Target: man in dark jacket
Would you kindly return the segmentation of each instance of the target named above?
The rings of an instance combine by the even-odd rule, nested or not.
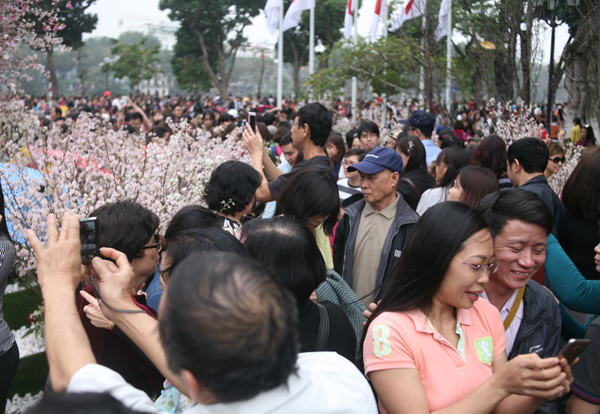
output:
[[[391,148],[375,148],[362,161],[347,169],[359,171],[361,178],[360,184],[364,195],[364,199],[348,207],[337,228],[333,254],[335,270],[340,274],[357,295],[366,305],[381,298],[387,284],[388,276],[399,259],[404,245],[416,221],[418,216],[395,190],[402,171],[402,158]]]
[[[544,202],[534,193],[520,189],[509,189],[486,196],[481,202],[478,209],[483,213],[494,240],[495,259],[498,264],[498,270],[491,275],[482,296],[499,309],[506,330],[507,342],[506,352],[509,360],[521,354],[536,353],[542,358],[554,357],[558,354],[560,345],[561,319],[559,307],[555,298],[550,291],[531,279],[532,275],[545,263],[547,239],[553,227],[553,220],[551,212]],[[535,413],[540,414],[558,413],[558,405],[554,400],[543,403]]]
[[[549,152],[547,146],[541,141],[536,138],[522,138],[511,144],[507,151],[508,165],[507,174],[515,188],[519,188],[537,194],[549,208],[554,220],[554,225],[552,231],[553,235],[558,239],[558,224],[562,216],[564,210],[564,206],[556,194],[548,184],[544,174],[549,158]]]

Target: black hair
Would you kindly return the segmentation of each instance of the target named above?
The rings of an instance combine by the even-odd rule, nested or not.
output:
[[[450,201],[437,204],[427,210],[417,222],[410,234],[404,248],[399,262],[389,276],[390,280],[389,284],[378,307],[369,319],[363,331],[363,343],[370,323],[379,315],[384,312],[401,312],[419,309],[427,315],[431,309],[434,297],[440,288],[451,262],[457,253],[464,249],[464,243],[472,236],[482,230],[488,229],[482,214],[464,203]],[[431,251],[435,250],[436,254],[432,256]],[[453,223],[452,227],[447,225]]]
[[[251,259],[227,252],[206,252],[193,254],[182,261],[172,273],[169,288],[163,298],[163,303],[159,317],[159,332],[170,370],[177,374],[186,368],[221,403],[229,403],[251,399],[261,393],[285,385],[290,375],[296,372],[296,362],[299,349],[297,312],[295,302],[290,293],[280,287],[271,273],[265,266]]]
[[[577,117],[576,116],[573,120],[573,122],[577,125],[581,125],[581,118]]]
[[[311,139],[315,145],[322,147],[325,145],[330,133],[332,125],[332,116],[328,109],[318,102],[313,102],[302,107],[298,112],[297,117],[298,127],[303,128],[307,124],[310,129],[310,135]]]
[[[285,145],[292,144],[293,146],[293,141],[291,131],[288,131],[281,139],[279,143],[280,147]]]
[[[168,268],[161,268],[162,276],[167,273],[171,274],[178,264],[193,253],[212,251],[218,251],[235,253],[244,256],[248,256],[248,252],[240,242],[231,234],[221,229],[213,228],[206,228],[187,231],[183,234],[178,235],[169,239],[165,254],[170,258],[170,263]]]
[[[228,113],[224,113],[219,116],[219,124],[221,124],[224,122],[232,122],[234,121],[234,117],[230,114]]]
[[[140,412],[131,410],[111,395],[107,393],[44,393],[41,400],[33,406],[26,410],[26,414],[141,414]]]
[[[437,158],[437,166],[439,167],[441,161],[447,164],[447,171],[438,184],[437,187],[444,187],[452,182],[460,169],[470,164],[470,157],[466,150],[463,148],[450,147],[452,148],[447,148],[441,151]]]
[[[508,220],[518,220],[542,227],[548,235],[552,232],[554,221],[552,213],[546,204],[538,195],[532,192],[521,189],[508,189],[487,195],[479,204],[478,209],[483,215],[493,236],[495,237],[502,232]]]
[[[265,123],[266,127],[267,126],[273,125],[273,123],[275,120],[275,115],[271,112],[265,112],[267,113],[263,113],[262,116],[263,121],[261,121]]]
[[[331,172],[321,166],[311,165],[305,167],[298,172],[283,191],[278,201],[278,207],[282,215],[292,216],[306,224],[309,218],[316,216],[329,216],[323,223],[323,229],[327,235],[331,235],[334,227],[337,222],[337,217],[340,209],[339,204],[339,193],[336,181]]]
[[[208,116],[212,118],[213,119],[213,123],[216,119],[215,114],[212,110],[208,109],[202,113],[202,120],[203,120]]]
[[[380,133],[378,125],[374,122],[370,121],[365,121],[358,126],[357,130],[357,134],[359,139],[363,132],[372,133],[376,134],[379,138],[380,134]]]
[[[7,226],[7,219],[5,207],[5,198],[3,193],[3,189],[0,183],[0,213],[2,217],[2,219],[0,222],[0,234],[5,236],[6,238],[12,242],[12,239]]]
[[[426,153],[425,148],[421,141],[418,137],[405,136],[397,141],[396,145],[396,149],[403,153],[405,155],[410,157],[406,165],[403,166],[403,175],[409,172],[426,166]]]
[[[327,142],[329,142],[335,146],[337,148],[338,152],[338,162],[342,160],[345,155],[346,151],[346,150],[343,139],[342,139],[341,135],[335,132],[331,132],[327,140]]]
[[[456,174],[455,181],[459,181],[462,192],[461,201],[469,205],[474,208],[477,208],[481,200],[486,196],[494,192],[499,191],[499,182],[491,170],[486,168],[470,165],[460,169]]]
[[[306,225],[291,217],[276,217],[271,219],[259,220],[252,220],[243,227],[244,243],[251,257],[259,261],[269,268],[282,286],[290,290],[296,300],[298,307],[302,307],[309,299],[311,294],[326,278],[326,268],[325,263],[314,236]]]
[[[482,139],[482,140],[474,152],[471,161],[472,165],[485,168],[490,169],[498,179],[504,174],[506,173],[507,165],[507,153],[505,140],[496,135],[492,134]]]
[[[367,155],[367,151],[361,148],[353,148],[355,149],[350,149],[346,152],[345,156],[346,158],[352,156],[358,156],[359,158],[359,162]]]
[[[350,149],[352,148],[354,139],[358,138],[359,137],[358,133],[356,129],[350,129],[350,130],[346,132],[345,137],[347,148]]]
[[[137,258],[144,257],[144,252],[143,247],[152,237],[155,233],[159,225],[159,219],[157,215],[141,205],[131,200],[127,199],[113,203],[106,204],[98,208],[90,214],[90,217],[97,217],[98,226],[101,229],[99,237],[100,247],[109,247],[125,253],[130,263]]]
[[[508,165],[512,165],[515,160],[518,160],[525,172],[529,174],[538,173],[543,173],[546,169],[549,157],[548,147],[544,143],[544,142],[536,138],[522,138],[515,141],[509,146],[507,151]]]
[[[233,215],[244,210],[254,199],[256,191],[261,186],[261,176],[256,170],[246,163],[238,161],[226,161],[218,166],[212,173],[210,179],[206,185],[204,199],[210,209],[216,212],[220,212],[225,215]]]
[[[442,150],[446,148],[455,147],[464,148],[464,143],[460,139],[456,137],[453,131],[449,129],[444,129],[438,134],[438,138],[441,144],[440,147]]]
[[[130,114],[129,119],[130,121],[136,119],[142,121],[143,121],[143,117],[142,114],[138,112],[135,112]]]
[[[189,205],[180,209],[172,218],[165,232],[164,236],[167,241],[177,236],[191,232],[207,228],[212,228],[221,229],[223,219],[209,209],[199,205]]]
[[[172,133],[172,132],[169,127],[162,125],[156,125],[155,127],[154,125],[153,131],[157,136],[159,138],[164,138],[167,133]]]

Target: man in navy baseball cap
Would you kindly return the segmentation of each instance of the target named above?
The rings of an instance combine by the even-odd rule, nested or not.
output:
[[[374,148],[361,162],[348,167],[348,171],[358,171],[360,175],[360,186],[365,199],[357,202],[344,209],[344,215],[338,225],[334,242],[334,268],[352,288],[357,295],[366,305],[381,298],[390,278],[387,277],[399,259],[405,242],[418,217],[396,190],[403,168],[402,158],[392,148]]]
[[[375,174],[387,169],[393,172],[397,172],[400,176],[403,171],[403,163],[402,159],[398,153],[390,148],[383,147],[373,149],[370,153],[366,155],[362,161],[353,165],[348,167],[349,172],[355,171],[357,170],[365,174]]]
[[[412,113],[410,118],[405,120],[401,120],[400,123],[407,124],[407,132],[409,136],[419,137],[425,147],[426,153],[426,159],[427,165],[436,160],[441,150],[437,147],[435,145],[431,138],[434,129],[435,119],[432,115],[422,110],[417,110]]]

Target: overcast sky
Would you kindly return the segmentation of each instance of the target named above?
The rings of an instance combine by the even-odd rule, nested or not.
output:
[[[85,37],[96,36],[105,36],[114,37],[119,33],[118,24],[123,17],[138,17],[163,18],[168,19],[167,13],[159,10],[158,6],[159,0],[99,0],[87,10],[91,13],[98,14],[99,19],[96,31]],[[253,20],[253,24],[245,29],[244,33],[253,45],[275,45],[277,34],[271,36],[266,26],[266,19],[263,12]],[[370,30],[372,15],[375,6],[376,0],[364,0],[359,15],[358,25],[359,34],[367,36]],[[568,34],[565,27],[559,27],[557,30],[555,54],[555,59],[558,60],[561,52],[568,39]],[[550,29],[543,25],[545,29],[544,38],[544,47],[543,62],[549,61],[550,40]],[[401,0],[401,4],[405,4],[407,0]],[[456,41],[461,39],[453,39]]]

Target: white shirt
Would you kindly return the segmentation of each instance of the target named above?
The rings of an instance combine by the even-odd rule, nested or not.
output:
[[[243,413],[262,414],[292,414],[296,413],[325,414],[377,414],[377,406],[371,389],[366,379],[351,362],[333,352],[312,352],[299,354],[297,363],[298,371],[296,375],[292,374],[288,380],[287,385],[260,394],[249,400],[229,404],[195,405],[186,412],[190,414],[239,414]],[[70,381],[67,391],[73,393],[91,392],[100,393],[107,392],[129,408],[138,411],[148,413],[158,413],[157,409],[145,393],[128,384],[119,374],[101,365],[89,364],[79,370]]]
[[[423,193],[419,202],[417,206],[416,212],[421,216],[431,207],[437,204],[442,202],[447,201],[450,185],[445,187],[438,187],[427,190]]]
[[[507,356],[510,355],[515,342],[516,337],[522,321],[524,312],[524,303],[525,302],[521,301],[519,307],[515,316],[511,324],[506,332],[507,341],[506,352]],[[512,295],[502,308],[500,312],[503,323],[508,316],[516,300],[519,291],[517,288]],[[484,291],[480,296],[485,299],[489,301],[489,299]]]

